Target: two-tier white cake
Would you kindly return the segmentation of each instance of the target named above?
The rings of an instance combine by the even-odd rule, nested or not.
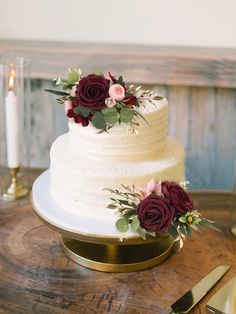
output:
[[[116,211],[106,207],[110,202],[110,195],[104,188],[121,189],[121,184],[141,186],[146,184],[151,179],[158,181],[159,179],[179,182],[184,180],[185,176],[184,165],[184,151],[181,145],[174,139],[167,136],[168,120],[168,104],[167,99],[155,101],[155,105],[151,104],[138,108],[138,110],[146,120],[139,118],[138,134],[130,131],[129,127],[123,124],[117,124],[108,132],[103,132],[99,134],[98,130],[90,123],[86,128],[70,119],[69,124],[69,132],[59,137],[52,145],[50,155],[50,192],[52,197],[59,206],[81,224],[85,220],[83,231],[93,235],[116,236],[120,238],[121,234],[116,230],[115,224],[118,217]],[[134,235],[130,230],[125,236]]]
[[[107,76],[101,73],[84,75],[80,69],[69,70],[67,80],[56,78],[56,89],[47,91],[57,95],[57,101],[65,106],[65,112],[69,120],[69,132],[59,137],[52,145],[50,153],[50,168],[40,175],[35,181],[32,188],[32,204],[39,217],[50,226],[60,232],[64,251],[72,260],[86,267],[102,271],[117,272],[142,270],[160,263],[179,247],[183,239],[194,231],[206,226],[212,227],[212,221],[201,216],[187,192],[187,181],[185,181],[185,155],[183,147],[175,139],[168,137],[168,102],[154,90],[146,90],[139,86],[125,84],[122,76],[116,77],[109,71]],[[62,85],[62,90],[58,90],[58,85]]]

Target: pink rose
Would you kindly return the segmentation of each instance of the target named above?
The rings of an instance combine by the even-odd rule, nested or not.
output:
[[[160,196],[162,196],[162,187],[161,183],[155,183],[153,179],[145,186],[141,187],[138,188],[139,191],[143,192],[145,198],[151,194],[154,193]]]
[[[123,98],[124,100],[125,94],[125,90],[123,86],[119,84],[114,84],[112,85],[111,85],[109,89],[109,93],[110,97],[118,101],[122,100]]]

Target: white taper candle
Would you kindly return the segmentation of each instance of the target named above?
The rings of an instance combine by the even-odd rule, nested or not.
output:
[[[14,73],[12,70],[11,76],[9,82],[9,90],[7,96],[5,100],[6,123],[6,127],[7,149],[7,155],[8,167],[11,168],[16,168],[20,166],[19,135],[19,122],[18,107],[17,100],[14,90],[13,92],[14,80]]]

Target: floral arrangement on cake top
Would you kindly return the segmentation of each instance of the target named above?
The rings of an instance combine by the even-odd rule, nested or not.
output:
[[[147,90],[142,90],[141,86],[135,87],[132,85],[127,86],[124,81],[122,76],[116,77],[110,72],[108,72],[108,77],[105,77],[103,73],[95,73],[83,76],[81,69],[70,70],[69,68],[68,73],[67,80],[63,81],[60,77],[53,80],[57,86],[62,85],[64,91],[46,89],[45,91],[61,96],[57,100],[60,104],[64,104],[67,117],[74,120],[75,123],[80,123],[84,127],[88,126],[91,122],[98,130],[107,131],[116,124],[129,124],[134,131],[139,122],[135,121],[137,117],[143,117],[136,109],[141,105],[148,103],[154,104],[156,100],[160,100],[164,97],[159,96],[155,91]]]
[[[215,222],[202,217],[198,210],[195,209],[193,202],[186,191],[187,182],[178,183],[166,181],[156,183],[152,179],[146,186],[140,187],[122,185],[124,191],[122,192],[118,190],[106,189],[117,197],[110,198],[113,202],[106,207],[117,210],[121,218],[117,220],[116,225],[117,230],[124,233],[130,230],[139,234],[142,239],[146,240],[147,236],[155,237],[162,234],[168,234],[175,238],[184,238],[192,234],[192,230],[196,230],[200,231],[202,226],[206,226],[218,230],[213,224]]]

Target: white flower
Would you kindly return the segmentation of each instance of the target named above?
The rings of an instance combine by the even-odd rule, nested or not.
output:
[[[106,106],[110,108],[115,106],[116,104],[116,100],[114,98],[110,97],[106,99],[105,102],[105,104],[108,105]]]

